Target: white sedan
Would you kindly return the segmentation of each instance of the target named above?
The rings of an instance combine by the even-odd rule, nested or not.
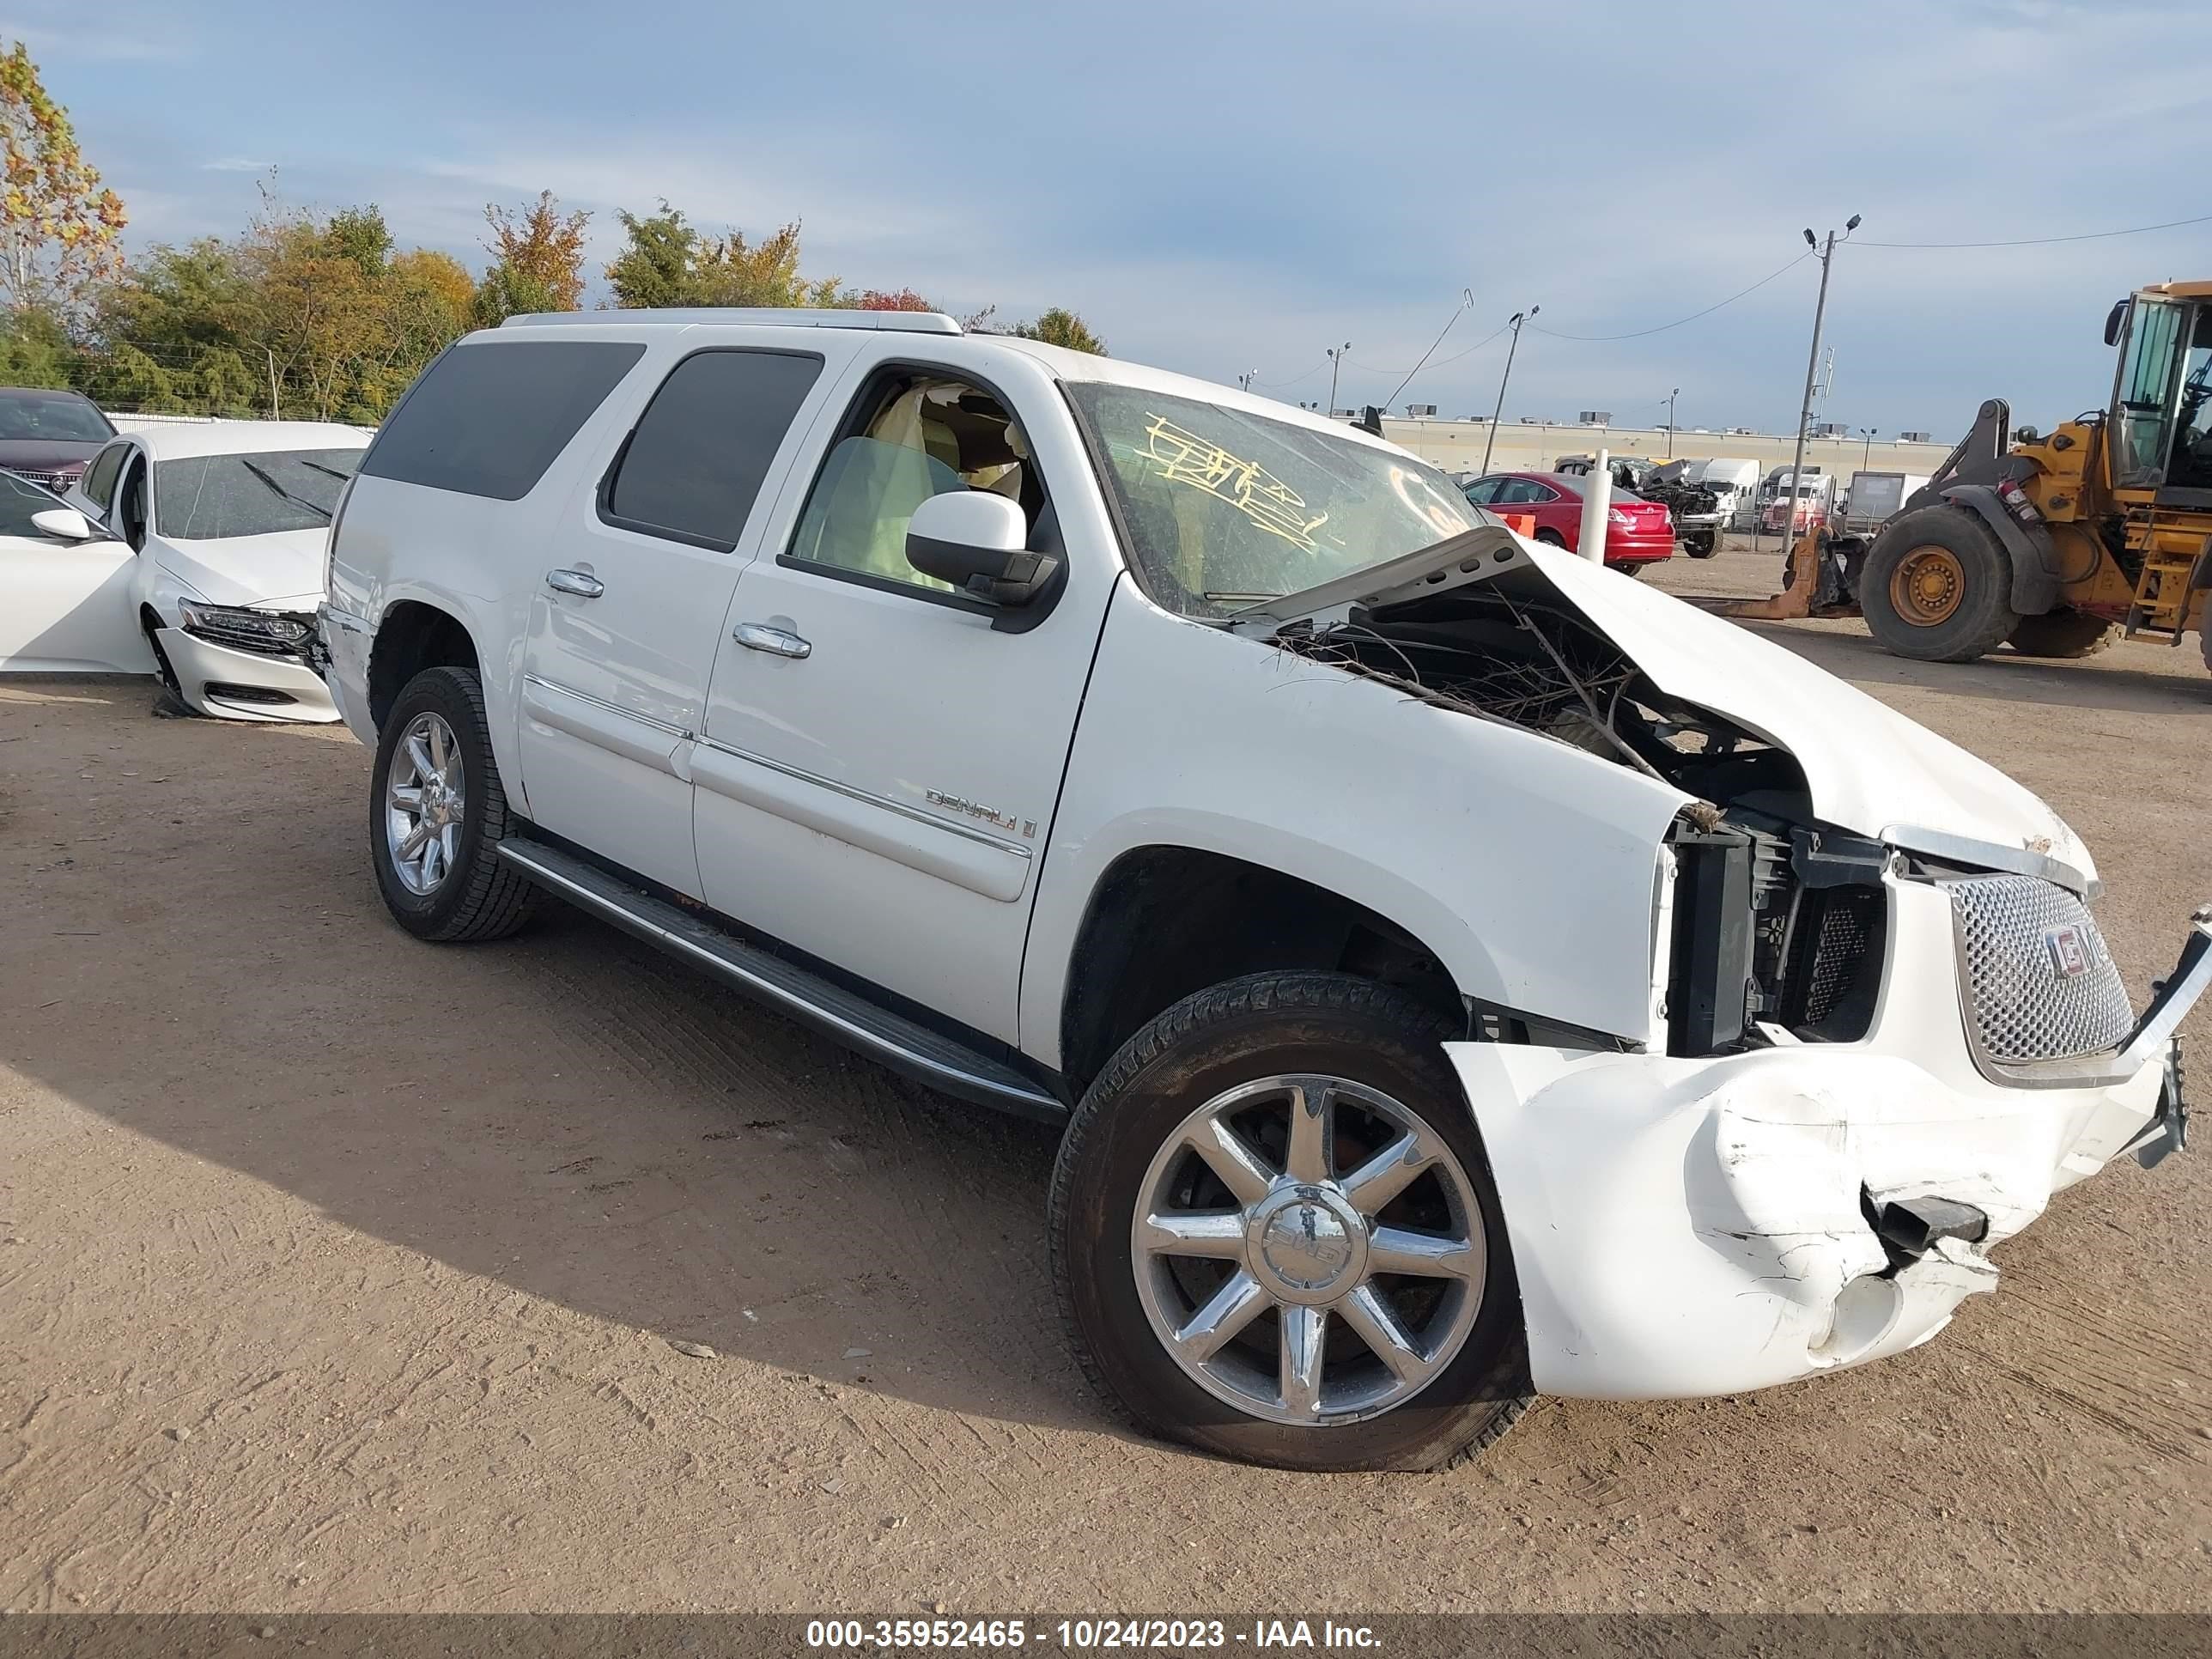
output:
[[[173,695],[196,713],[218,718],[329,722],[337,714],[311,660],[331,517],[370,436],[356,427],[307,422],[212,422],[123,433],[96,456],[65,501],[25,481],[0,473],[0,672],[159,673]]]

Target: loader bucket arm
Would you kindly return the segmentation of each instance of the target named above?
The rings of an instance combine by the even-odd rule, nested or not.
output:
[[[1991,398],[1981,404],[1973,425],[1929,478],[1929,483],[1900,504],[1900,510],[1942,501],[1944,487],[1960,479],[1960,475],[1982,464],[1986,468],[1975,481],[1994,476],[1994,464],[2002,458],[2009,447],[2009,405],[2003,398]]]

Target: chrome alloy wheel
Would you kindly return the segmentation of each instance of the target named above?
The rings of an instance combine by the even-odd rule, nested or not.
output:
[[[465,814],[465,775],[456,736],[447,721],[436,712],[424,712],[411,720],[393,753],[386,789],[386,831],[388,856],[398,879],[411,893],[424,896],[434,891],[450,872],[457,858]]]
[[[1441,1373],[1463,1346],[1480,1311],[1487,1271],[1480,1206],[1468,1175],[1444,1140],[1399,1101],[1348,1079],[1280,1074],[1219,1093],[1188,1116],[1151,1162],[1133,1221],[1133,1261],[1139,1298],[1156,1334],[1182,1370],[1215,1397],[1255,1418],[1298,1426],[1326,1426],[1368,1420],[1408,1401]]]

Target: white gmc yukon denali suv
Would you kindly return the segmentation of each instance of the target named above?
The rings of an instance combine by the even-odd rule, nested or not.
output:
[[[1152,1430],[1230,1455],[1300,1468],[1434,1468],[1496,1438],[1539,1393],[1620,1398],[1729,1394],[1858,1364],[1923,1342],[1997,1276],[1989,1251],[2118,1153],[2154,1161],[2182,1139],[2176,1026],[2212,976],[2212,921],[2201,911],[2155,1003],[2136,1012],[2091,916],[2094,866],[2069,827],[2008,777],[1778,647],[1634,581],[1516,536],[1421,461],[1358,430],[1217,386],[903,313],[601,312],[519,319],[460,342],[428,369],[374,440],[338,514],[322,619],[334,700],[375,758],[368,811],[374,875],[400,925],[433,942],[503,936],[548,896],[580,906],[938,1090],[1065,1126],[1050,1197],[1051,1262],[1087,1374]]]

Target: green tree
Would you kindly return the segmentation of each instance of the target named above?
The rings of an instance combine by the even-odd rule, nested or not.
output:
[[[341,210],[332,214],[323,228],[323,241],[331,255],[347,259],[359,269],[364,277],[374,281],[386,274],[395,245],[379,207],[372,203],[362,207]]]
[[[1032,320],[1016,324],[1010,331],[1013,335],[1082,352],[1105,355],[1105,343],[1094,333],[1076,313],[1063,307],[1051,307]]]
[[[27,309],[0,315],[0,383],[12,386],[59,388],[73,386],[82,373],[81,356],[58,319],[42,309]]]
[[[71,382],[100,401],[122,407],[230,415],[279,413],[368,422],[378,420],[429,359],[470,325],[477,285],[457,260],[422,248],[393,253],[388,229],[374,207],[348,208],[324,217],[270,206],[246,232],[233,239],[205,238],[183,247],[156,246],[101,292],[84,325]]]
[[[76,318],[85,308],[99,285],[118,275],[123,266],[118,239],[127,219],[122,201],[83,158],[66,111],[47,95],[25,46],[19,42],[0,59],[0,297],[13,312],[42,308],[63,318]]]
[[[667,308],[696,303],[692,283],[700,241],[699,233],[664,198],[657,213],[642,216],[622,210],[617,216],[629,240],[623,248],[604,269],[617,305],[625,308]]]

